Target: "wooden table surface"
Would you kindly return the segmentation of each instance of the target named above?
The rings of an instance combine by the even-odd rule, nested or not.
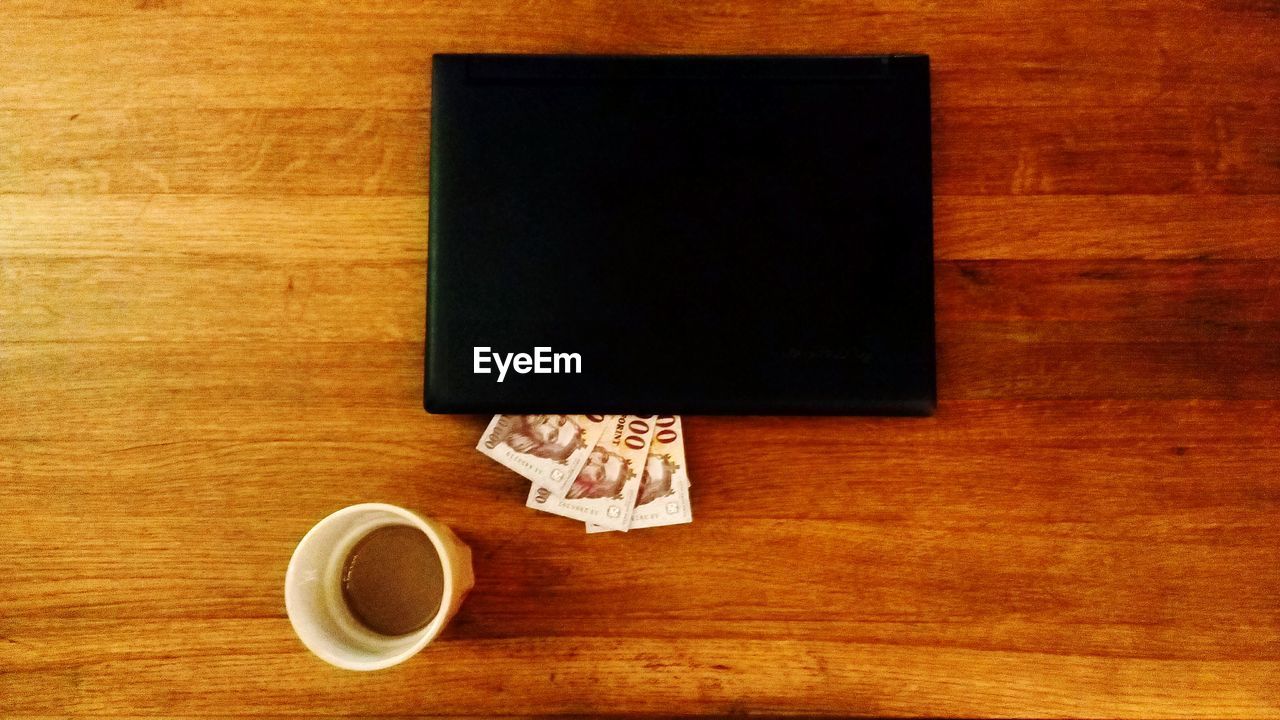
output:
[[[439,4],[409,0],[5,0],[0,18],[0,716],[330,716],[773,713],[972,716],[1280,716],[1280,9],[1273,0],[921,3],[530,1]],[[933,64],[940,407],[933,419],[686,418],[696,523],[611,537],[523,508],[525,482],[472,450],[486,418],[430,416],[421,411],[430,55],[474,51],[619,53],[930,53]],[[334,670],[303,650],[285,617],[281,582],[293,546],[312,523],[347,503],[393,501],[443,518],[474,548],[478,585],[444,638],[401,667],[368,675]]]

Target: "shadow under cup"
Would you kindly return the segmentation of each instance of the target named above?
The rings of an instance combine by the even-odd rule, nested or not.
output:
[[[366,503],[341,509],[320,521],[300,541],[292,557],[285,577],[285,599],[287,613],[295,631],[306,647],[322,659],[338,667],[355,670],[374,670],[392,666],[412,656],[438,636],[474,583],[470,549],[443,524],[394,505],[378,503]],[[407,634],[395,636],[382,635],[364,626],[354,617],[343,598],[341,576],[346,559],[359,541],[375,530],[393,524],[414,527],[425,533],[438,553],[443,573],[443,590],[439,610],[423,628]]]

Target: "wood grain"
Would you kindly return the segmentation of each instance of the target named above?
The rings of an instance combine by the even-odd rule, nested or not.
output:
[[[450,715],[478,708],[484,713],[653,714],[676,705],[686,712],[743,713],[743,703],[726,698],[756,696],[763,712],[818,712],[831,707],[856,707],[880,715],[981,708],[1002,715],[1015,714],[1030,695],[1054,715],[1070,715],[1089,710],[1078,698],[1078,688],[1098,685],[1130,688],[1119,715],[1137,715],[1134,709],[1169,704],[1213,705],[1220,710],[1213,717],[1246,717],[1269,702],[1271,679],[1265,666],[1245,662],[1110,660],[1104,658],[936,649],[923,658],[912,648],[888,645],[786,640],[591,638],[568,644],[554,640],[520,639],[443,643],[421,658],[431,672],[414,672],[401,668],[371,676],[357,676],[321,666],[314,659],[279,653],[227,652],[222,648],[242,635],[261,635],[281,645],[294,642],[287,630],[244,621],[199,628],[200,645],[174,643],[157,654],[112,662],[129,666],[131,682],[115,687],[96,677],[56,670],[3,676],[38,679],[42,693],[21,699],[24,712],[47,713],[56,708],[79,714],[109,713],[114,705],[103,698],[120,699],[149,714],[199,713],[206,702],[252,714],[303,704],[324,715],[346,714],[354,706],[379,715],[424,712]],[[947,670],[966,666],[991,682],[963,688]],[[512,695],[509,678],[528,672],[528,665],[542,665],[536,681]],[[184,656],[203,657],[199,665],[175,667],[166,654],[176,646]],[[479,683],[469,668],[474,663],[491,668],[489,679]],[[1171,691],[1164,681],[1169,675],[1194,679]],[[754,679],[768,675],[777,679],[762,693]],[[165,691],[176,681],[199,692]],[[666,677],[661,694],[650,685],[657,676]],[[911,700],[899,692],[903,686],[913,688]],[[609,700],[600,698],[602,686],[611,689]],[[106,636],[104,646],[126,638]],[[55,696],[71,702],[48,702]]]
[[[414,4],[414,19],[382,14],[310,12],[300,3],[291,15],[275,15],[252,10],[213,15],[170,13],[166,3],[140,2],[135,12],[75,17],[20,16],[0,37],[9,51],[0,72],[11,81],[0,87],[0,108],[73,108],[150,106],[416,108],[427,102],[424,72],[432,52],[789,53],[823,54],[926,51],[936,58],[937,105],[1138,106],[1200,102],[1259,103],[1280,89],[1267,10],[1242,12],[1221,6],[1207,14],[1175,5],[1176,13],[1143,6],[1055,9],[1046,4],[1029,13],[1010,3],[953,10],[889,4],[887,9],[813,2],[782,12],[769,3],[708,2],[665,6],[627,5],[602,0],[570,2],[508,0],[494,3]]]
[[[0,132],[13,140],[0,154],[0,193],[171,193],[365,195],[425,194],[428,112],[328,108],[247,110],[148,108],[89,112],[0,109]],[[1262,106],[1199,105],[1187,107],[1100,108],[1086,107],[961,107],[940,109],[935,117],[935,191],[938,195],[1147,194],[1280,194],[1280,102]]]
[[[1280,718],[1280,177],[1280,10],[1268,0],[925,3],[620,2],[340,0],[13,0],[0,9],[0,519],[7,578],[0,585],[0,716],[7,718],[804,715]],[[812,53],[923,51],[932,55],[940,408],[934,418],[687,418],[695,524],[603,538],[522,508],[522,481],[472,450],[485,418],[428,416],[421,409],[431,53],[462,51]],[[438,515],[474,547],[478,584],[443,639],[403,666],[373,675],[339,672],[309,655],[291,633],[280,592],[295,541],[325,513],[364,499],[389,501]]]
[[[1280,255],[1280,195],[1106,195],[1102,196],[1033,195],[1016,197],[1000,195],[934,197],[935,255],[939,260],[1140,259],[1164,260],[1273,259]]]
[[[147,193],[117,195],[77,192],[40,194],[0,194],[0,218],[5,223],[7,257],[157,258],[210,257],[317,260],[340,256],[371,260],[420,262],[426,255],[422,236],[428,205],[423,195],[258,195]],[[1280,259],[1280,195],[1211,195],[1027,195],[952,195],[935,197],[935,256],[941,261],[986,260],[1275,260]],[[289,237],[289,243],[263,243],[262,237]]]

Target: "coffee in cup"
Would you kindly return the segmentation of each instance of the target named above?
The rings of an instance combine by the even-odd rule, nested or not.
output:
[[[373,670],[397,664],[416,653],[437,637],[474,583],[470,551],[445,525],[394,505],[368,503],[344,508],[323,519],[306,534],[295,550],[286,573],[285,590],[286,610],[296,633],[311,651],[333,665],[354,670]]]

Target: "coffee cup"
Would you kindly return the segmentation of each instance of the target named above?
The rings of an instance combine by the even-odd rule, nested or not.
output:
[[[285,607],[292,626],[304,645],[314,654],[333,665],[350,670],[378,670],[403,662],[437,638],[475,583],[470,550],[446,525],[400,507],[382,503],[364,503],[343,508],[324,518],[307,532],[293,552],[285,577]],[[410,629],[383,624],[395,620],[394,614],[414,610],[404,603],[405,596],[433,604],[423,611],[420,624]],[[409,544],[398,550],[395,544],[421,537],[409,530],[420,531],[430,543],[420,542],[420,550]],[[378,553],[398,553],[406,557],[377,558]]]

